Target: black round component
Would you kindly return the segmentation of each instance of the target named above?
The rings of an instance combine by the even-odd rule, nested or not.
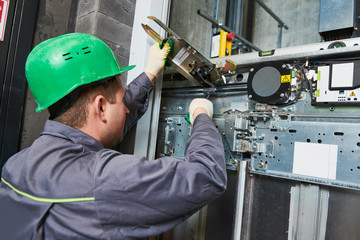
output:
[[[331,43],[328,47],[328,49],[337,48],[346,47],[346,44],[344,42],[340,41],[338,41]]]
[[[244,80],[244,78],[243,74],[239,73],[241,74],[236,75],[236,82],[240,82]]]
[[[287,69],[284,64],[278,63],[268,63],[270,64],[256,66],[250,71],[248,81],[248,95],[250,99],[263,103],[275,104],[284,102],[288,99],[290,91],[291,77],[291,70]]]
[[[252,87],[255,93],[259,96],[264,97],[268,97],[274,94],[279,90],[281,84],[282,83],[278,80],[281,79],[281,75],[279,71],[275,68],[270,66],[267,66],[260,69],[254,74],[252,82]]]

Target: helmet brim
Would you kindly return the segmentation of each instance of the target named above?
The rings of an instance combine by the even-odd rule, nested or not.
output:
[[[120,74],[128,71],[136,67],[136,65],[129,65],[131,66],[123,67],[121,68],[120,73]]]

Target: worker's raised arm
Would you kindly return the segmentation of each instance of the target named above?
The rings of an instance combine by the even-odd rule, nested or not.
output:
[[[122,155],[113,151],[103,151],[95,170],[95,201],[104,231],[111,238],[119,237],[128,238],[139,238],[158,234],[171,229],[208,203],[220,196],[226,189],[227,179],[223,144],[220,134],[208,114],[212,109],[212,104],[203,100],[195,100],[193,128],[191,136],[187,143],[184,159],[164,157],[151,161],[147,161],[144,157],[129,155]]]
[[[126,88],[126,92],[124,101],[130,112],[127,116],[124,131],[124,136],[128,132],[131,127],[135,125],[137,120],[145,113],[148,107],[148,103],[151,92],[156,81],[156,79],[164,68],[166,59],[170,51],[170,46],[167,42],[161,49],[159,44],[155,43],[150,49],[148,57],[148,61],[143,73],[141,74],[129,84]]]
[[[159,43],[155,43],[150,49],[147,64],[144,70],[145,73],[149,78],[153,85],[155,84],[156,79],[160,74],[164,68],[166,59],[171,49],[169,43],[165,43],[163,47],[161,49]]]

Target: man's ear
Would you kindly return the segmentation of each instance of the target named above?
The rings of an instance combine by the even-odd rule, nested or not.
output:
[[[95,114],[97,118],[104,122],[106,122],[106,115],[105,115],[107,108],[107,101],[103,95],[97,95],[94,100],[93,103],[93,109]]]

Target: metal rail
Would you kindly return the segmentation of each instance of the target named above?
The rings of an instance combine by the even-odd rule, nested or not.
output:
[[[282,26],[280,27],[284,27],[287,31],[289,29],[287,25],[272,11],[269,7],[260,0],[256,0],[258,4],[262,7]]]
[[[287,30],[290,28],[272,11],[265,3],[264,3],[260,0],[256,0],[258,4],[274,18],[278,23],[278,37],[277,48],[281,48],[282,31],[282,27],[283,28]]]
[[[197,11],[198,15],[202,16],[204,18],[210,22],[217,27],[222,29],[228,32],[234,32],[233,30],[228,27],[223,25],[215,19],[207,14],[201,13],[200,9],[198,10]],[[262,50],[247,40],[241,36],[237,34],[234,33],[236,38],[242,42],[249,47],[257,51],[261,52]]]

